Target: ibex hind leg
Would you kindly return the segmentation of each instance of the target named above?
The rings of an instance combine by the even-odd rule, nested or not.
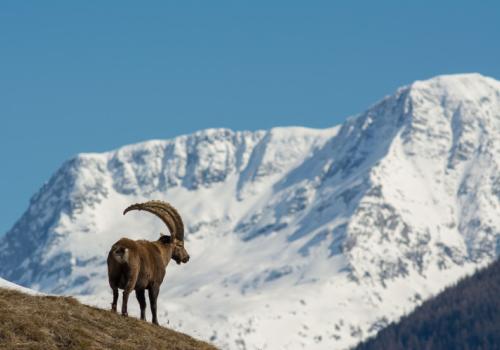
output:
[[[111,306],[112,311],[117,312],[118,290],[120,286],[120,281],[122,273],[120,269],[118,269],[114,261],[112,255],[108,256],[108,279],[109,285],[112,290],[113,296],[113,300]]]
[[[118,289],[119,288],[115,288],[117,287],[113,288],[113,299],[112,303],[111,308],[113,312],[117,312],[117,303],[119,294]]]
[[[141,320],[145,320],[146,303],[145,294],[145,290],[143,289],[136,289],[136,296],[140,306],[141,316],[140,315]]]
[[[122,309],[122,315],[124,316],[128,316],[128,314],[127,307],[129,294],[134,290],[136,282],[137,282],[138,274],[138,270],[135,270],[130,272],[128,281],[125,287],[123,292]]]

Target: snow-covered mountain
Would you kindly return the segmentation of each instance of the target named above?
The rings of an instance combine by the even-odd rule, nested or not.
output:
[[[399,90],[341,126],[329,129],[282,128],[253,132],[235,132],[223,129],[207,130],[169,140],[151,141],[100,154],[81,154],[65,163],[32,199],[28,210],[0,242],[0,277],[46,292],[79,295],[83,301],[109,307],[111,292],[107,284],[105,259],[110,245],[121,237],[155,239],[167,229],[152,215],[136,212],[121,216],[123,209],[131,203],[152,199],[167,200],[179,209],[187,226],[186,245],[192,259],[187,265],[169,265],[160,297],[160,322],[229,349],[345,349],[374,333],[453,281],[494,259],[500,251],[500,82],[475,74],[443,76],[414,83]],[[135,299],[128,303],[137,310]]]

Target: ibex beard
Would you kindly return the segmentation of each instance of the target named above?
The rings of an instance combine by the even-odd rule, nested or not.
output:
[[[109,284],[113,292],[112,310],[117,312],[118,289],[123,289],[122,315],[128,316],[127,307],[129,294],[134,290],[141,309],[141,320],[145,320],[146,302],[144,290],[148,290],[153,323],[158,325],[157,312],[157,302],[160,286],[163,281],[168,263],[172,259],[179,264],[189,262],[189,255],[184,247],[184,228],[182,220],[176,209],[166,202],[158,201],[151,201],[132,205],[125,209],[124,214],[132,210],[145,210],[158,216],[167,226],[172,236],[161,235],[157,241],[137,240],[122,238],[112,246],[107,259]]]

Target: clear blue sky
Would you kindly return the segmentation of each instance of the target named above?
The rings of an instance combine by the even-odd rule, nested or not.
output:
[[[474,72],[500,79],[500,3],[492,1],[381,1],[188,1],[4,1],[0,2],[0,152],[2,168],[0,179],[1,204],[0,233],[7,231],[27,207],[30,197],[66,159],[80,152],[105,151],[126,144],[154,138],[167,138],[209,127],[226,127],[234,129],[265,129],[275,126],[298,125],[321,128],[341,123],[347,116],[356,114],[401,85],[440,74]]]

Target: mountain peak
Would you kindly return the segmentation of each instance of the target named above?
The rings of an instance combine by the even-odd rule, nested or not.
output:
[[[412,92],[423,91],[453,98],[471,100],[479,100],[487,96],[500,90],[500,82],[492,78],[484,76],[478,73],[470,73],[466,74],[462,74],[440,75],[426,80],[416,81],[409,86],[409,88]]]

